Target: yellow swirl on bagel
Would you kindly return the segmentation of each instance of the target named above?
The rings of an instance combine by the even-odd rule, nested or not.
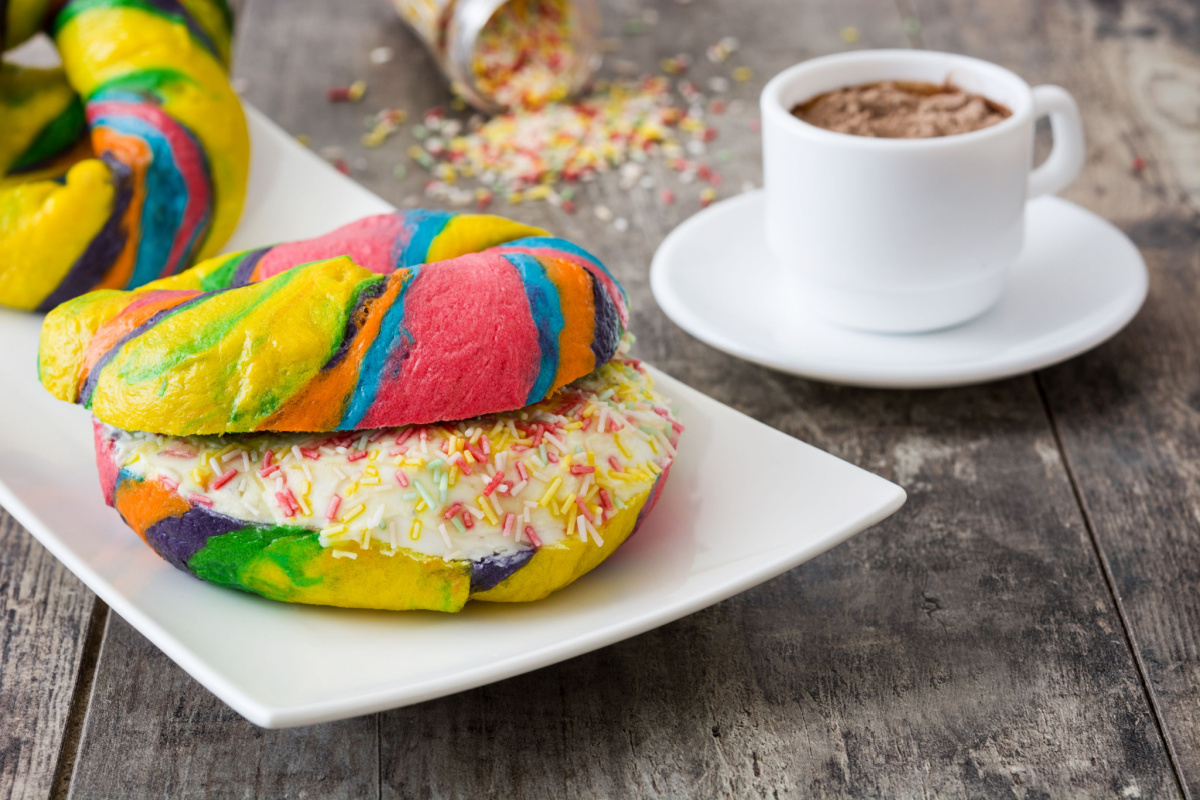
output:
[[[180,271],[215,252],[231,234],[242,211],[249,161],[249,141],[243,112],[226,74],[233,20],[223,0],[0,0],[0,35],[6,50],[43,28],[51,33],[63,60],[63,70],[29,70],[7,65],[0,74],[0,293],[0,304],[23,309],[46,309],[97,288],[133,288]],[[79,139],[86,120],[87,141]]]

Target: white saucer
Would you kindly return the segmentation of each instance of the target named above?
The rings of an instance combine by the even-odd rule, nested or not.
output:
[[[890,335],[859,332],[836,327],[811,314],[784,307],[773,276],[775,269],[761,233],[764,195],[761,190],[722,201],[688,219],[668,236],[654,256],[650,275],[653,294],[665,313],[678,325],[705,343],[744,359],[787,372],[836,383],[885,388],[920,388],[960,385],[999,379],[1061,362],[1098,345],[1124,327],[1140,309],[1148,290],[1148,273],[1139,251],[1119,229],[1091,212],[1056,197],[1043,197],[1028,204],[1026,245],[999,303],[979,318],[950,329],[923,334]]]

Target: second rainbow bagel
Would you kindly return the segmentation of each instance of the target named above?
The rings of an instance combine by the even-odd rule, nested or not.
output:
[[[249,137],[241,105],[226,76],[233,19],[224,0],[0,0],[0,49],[8,50],[43,29],[52,35],[64,63],[61,70],[29,70],[7,65],[0,69],[0,306],[44,310],[96,288],[133,288],[181,270],[219,250],[236,226],[244,199],[249,161]]]
[[[629,319],[623,290],[596,258],[571,243],[498,217],[413,211],[365,219],[310,242],[227,255],[132,292],[97,292],[60,306],[46,318],[39,349],[39,377],[53,395],[88,407],[101,421],[123,429],[177,435],[283,431],[355,430],[457,419],[517,409],[545,398],[612,358]],[[443,259],[420,263],[433,254]]]

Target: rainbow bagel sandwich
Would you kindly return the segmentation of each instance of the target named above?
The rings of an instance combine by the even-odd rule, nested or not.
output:
[[[61,70],[28,69],[9,64],[0,65],[0,306],[44,311],[96,288],[132,288],[178,272],[216,252],[232,233],[242,210],[249,163],[249,138],[241,106],[227,75],[233,16],[223,0],[0,0],[0,49],[9,50],[42,30],[52,35],[63,62]]]
[[[172,564],[207,581],[289,602],[386,609],[459,610],[468,599],[519,601],[539,599],[593,569],[629,537],[654,504],[671,469],[681,426],[639,362],[629,358],[625,292],[596,258],[570,243],[498,217],[415,211],[368,218],[317,239],[224,256],[131,292],[95,292],[58,307],[44,323],[39,358],[41,380],[57,397],[82,404],[95,414],[97,462],[106,499],[153,549]]]

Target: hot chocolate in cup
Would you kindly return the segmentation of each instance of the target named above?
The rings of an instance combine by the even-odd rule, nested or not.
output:
[[[1073,97],[1057,86],[1031,87],[1016,74],[995,64],[955,54],[922,51],[880,50],[847,53],[810,60],[789,68],[769,81],[762,94],[767,243],[777,262],[784,300],[795,313],[816,313],[844,327],[881,332],[919,332],[954,326],[986,312],[1003,294],[1006,269],[1017,259],[1024,241],[1025,203],[1033,197],[1062,190],[1076,177],[1085,159],[1082,123]],[[917,138],[890,138],[836,132],[801,121],[791,110],[823,94],[848,87],[891,81],[950,85],[984,98],[1009,115],[971,132]],[[1034,125],[1041,116],[1049,116],[1055,144],[1045,163],[1033,170]]]

